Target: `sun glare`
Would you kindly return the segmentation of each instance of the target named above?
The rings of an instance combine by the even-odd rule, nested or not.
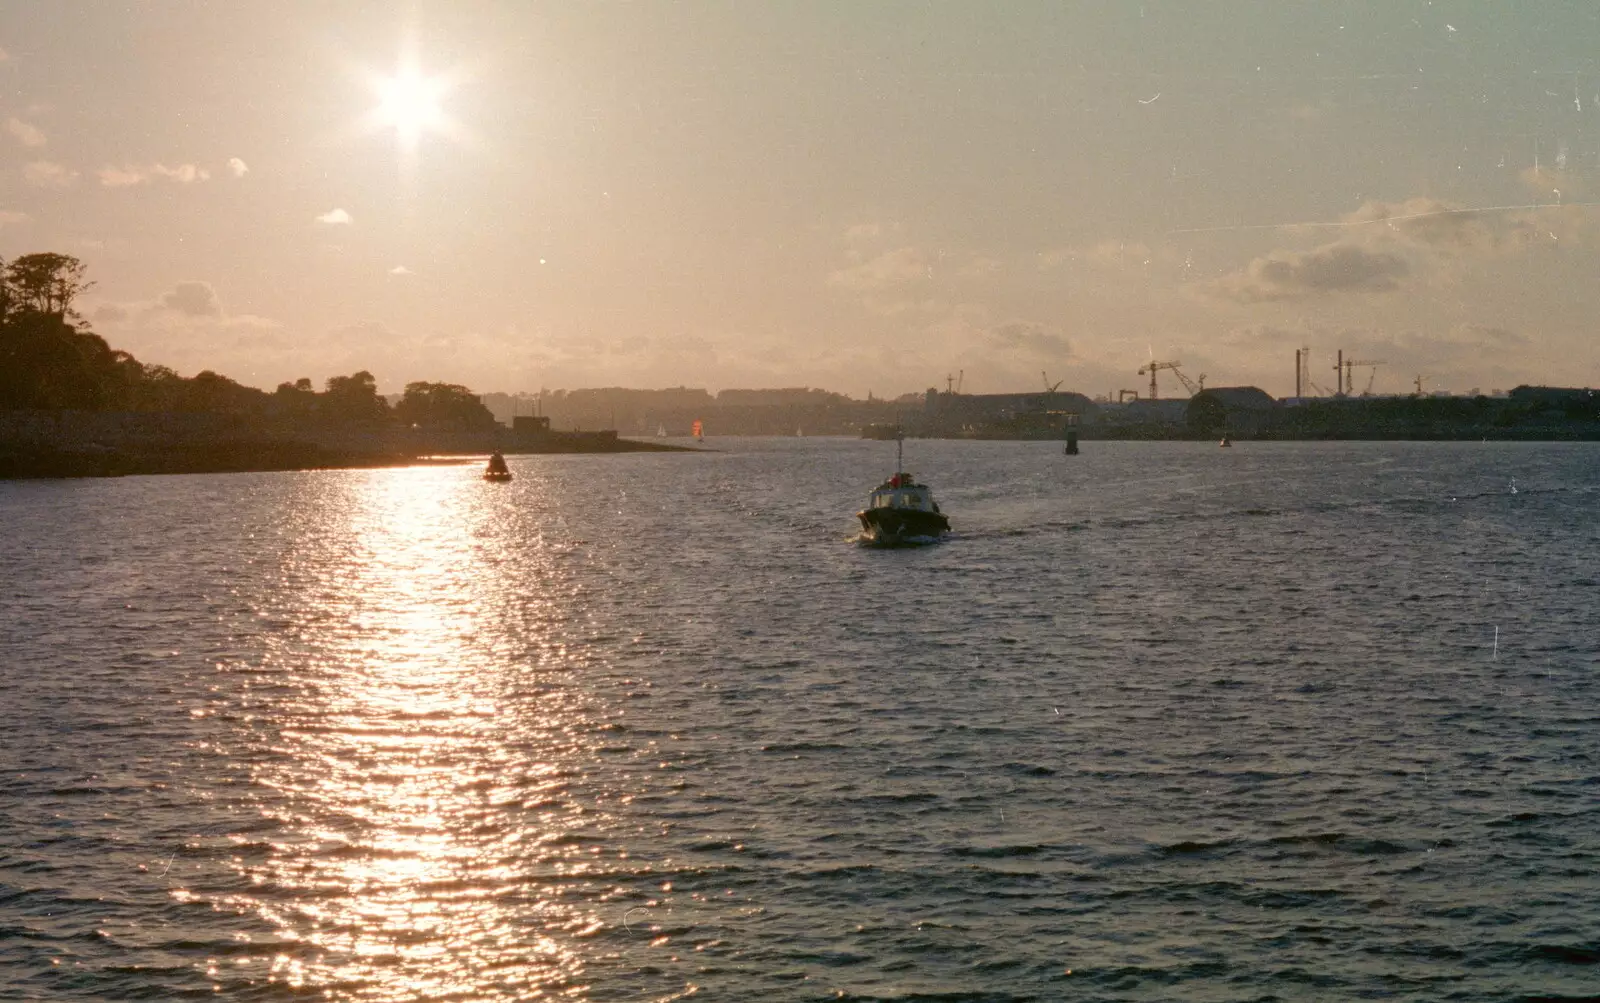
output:
[[[446,127],[447,121],[442,105],[445,83],[441,78],[425,76],[414,69],[405,69],[389,77],[381,78],[374,83],[380,103],[373,113],[375,121],[382,127],[394,129],[401,141],[408,145],[415,144],[424,133],[439,131]]]

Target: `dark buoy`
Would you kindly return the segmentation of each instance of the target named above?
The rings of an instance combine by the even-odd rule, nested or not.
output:
[[[1065,455],[1078,455],[1079,451],[1078,442],[1078,431],[1077,424],[1079,416],[1075,413],[1067,413],[1065,417],[1066,444],[1064,450]]]

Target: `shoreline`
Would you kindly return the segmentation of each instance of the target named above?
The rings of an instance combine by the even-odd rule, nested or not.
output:
[[[295,442],[240,441],[146,449],[81,448],[71,449],[48,445],[15,446],[0,450],[0,480],[47,480],[173,474],[272,472],[304,470],[396,468],[400,467],[473,465],[487,452],[453,454],[342,450]],[[705,452],[691,447],[615,439],[603,445],[592,443],[552,443],[546,448],[529,443],[501,450],[506,455],[583,455],[652,452]]]
[[[0,480],[51,480],[150,475],[267,472],[475,465],[481,462],[488,450],[422,453],[336,449],[296,442],[235,441],[196,445],[125,449],[87,447],[75,449],[35,444],[0,449]],[[1450,434],[1423,436],[1390,435],[1290,436],[1279,434],[1231,435],[1233,443],[1342,442],[1600,442],[1600,430],[1571,427]],[[618,438],[595,442],[558,441],[546,444],[524,443],[500,449],[504,455],[607,455],[629,453],[707,453],[716,449]],[[1214,442],[1216,437],[1187,434],[1149,434],[1156,430],[1142,430],[1146,434],[1084,435],[1080,442]],[[934,441],[1062,441],[1043,437],[912,437]]]

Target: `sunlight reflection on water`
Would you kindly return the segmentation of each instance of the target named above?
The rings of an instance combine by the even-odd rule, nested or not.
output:
[[[507,515],[498,494],[462,490],[461,470],[447,468],[385,471],[332,483],[310,519],[340,526],[288,560],[285,572],[302,584],[281,594],[282,642],[267,658],[293,681],[288,697],[270,712],[286,723],[277,746],[255,768],[263,810],[279,819],[276,851],[241,872],[260,893],[241,897],[299,950],[274,959],[272,977],[291,986],[359,986],[361,999],[408,999],[470,994],[477,998],[515,998],[578,985],[584,963],[570,940],[594,932],[599,922],[593,911],[545,894],[515,864],[529,847],[540,847],[539,862],[552,870],[582,862],[582,846],[560,844],[566,821],[551,812],[520,811],[528,795],[581,761],[585,751],[560,701],[542,701],[535,741],[506,712],[500,696],[522,669],[494,654],[507,646],[497,604],[483,599],[543,577],[540,562],[485,559],[500,549],[496,519]]]

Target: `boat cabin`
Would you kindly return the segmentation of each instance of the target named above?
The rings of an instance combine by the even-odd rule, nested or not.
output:
[[[939,511],[937,504],[933,502],[931,492],[927,486],[916,484],[910,474],[897,474],[873,491],[869,504],[870,508],[884,508],[907,509],[935,513]]]

